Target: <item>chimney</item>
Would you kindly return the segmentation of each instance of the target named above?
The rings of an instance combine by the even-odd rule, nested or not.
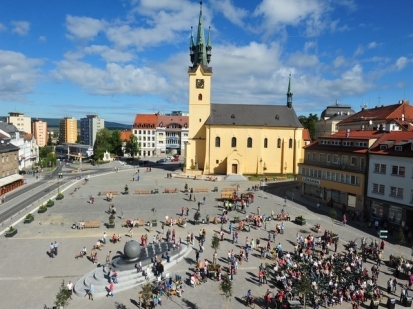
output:
[[[346,137],[348,138],[350,134],[350,129],[347,129],[346,132]]]

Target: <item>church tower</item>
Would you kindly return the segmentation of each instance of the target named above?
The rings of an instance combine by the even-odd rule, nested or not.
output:
[[[206,142],[207,138],[206,133],[205,123],[210,114],[211,92],[211,87],[212,69],[209,65],[211,58],[211,38],[209,29],[207,42],[205,39],[205,35],[203,23],[202,8],[202,1],[201,1],[198,28],[195,42],[192,29],[189,48],[190,52],[190,60],[193,65],[188,68],[189,82],[189,131],[188,142],[186,146],[185,161],[185,171],[194,173],[195,174],[204,169],[205,162]]]
[[[292,108],[292,99],[293,93],[291,91],[291,73],[289,76],[288,90],[287,93],[287,106],[288,108]]]

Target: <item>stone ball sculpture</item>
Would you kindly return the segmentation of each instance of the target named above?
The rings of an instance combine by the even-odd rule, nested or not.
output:
[[[126,259],[131,260],[137,259],[139,257],[141,249],[140,250],[140,245],[137,241],[133,240],[132,240],[125,242],[124,250],[124,254],[126,258]]]

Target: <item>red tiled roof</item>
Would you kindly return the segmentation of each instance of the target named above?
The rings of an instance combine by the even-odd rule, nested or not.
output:
[[[130,137],[132,133],[132,132],[128,130],[126,131],[121,131],[120,133],[120,137],[121,141],[126,141],[130,140]]]
[[[304,141],[311,141],[311,138],[310,133],[308,129],[303,129],[302,133],[302,137]]]
[[[342,124],[361,121],[367,121],[371,120],[375,121],[379,120],[402,119],[403,115],[405,119],[413,120],[413,107],[409,105],[408,101],[403,101],[403,103],[396,104],[385,106],[368,109],[365,109],[355,114],[350,116],[339,123],[339,125]]]
[[[371,130],[349,130],[348,133],[348,137],[346,136],[347,134],[347,130],[341,130],[329,136],[323,136],[319,138],[324,139],[335,139],[339,138],[358,139],[371,139],[378,138],[384,133],[383,131]]]
[[[375,154],[397,156],[408,156],[413,157],[412,142],[413,144],[413,131],[390,131],[392,132],[387,132],[379,139],[374,143],[370,149],[370,153]],[[403,146],[403,151],[396,151],[395,148],[396,145],[404,142],[407,144]],[[387,144],[387,149],[380,149],[380,144]]]
[[[152,125],[156,128],[158,115],[156,114],[137,114],[134,121],[133,127],[135,127],[139,125]]]

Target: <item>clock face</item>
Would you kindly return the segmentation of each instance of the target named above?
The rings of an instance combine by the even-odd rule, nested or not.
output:
[[[204,87],[204,80],[202,79],[196,79],[196,88],[200,88],[203,89]]]

